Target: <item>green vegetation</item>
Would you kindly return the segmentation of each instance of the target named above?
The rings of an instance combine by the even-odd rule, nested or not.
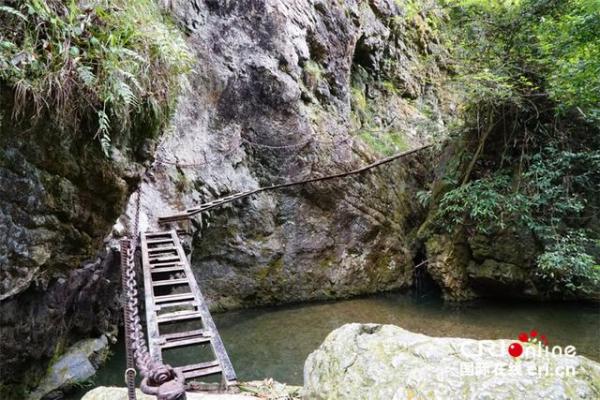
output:
[[[356,85],[351,88],[351,101],[353,112],[358,124],[364,127],[356,133],[356,136],[372,150],[380,155],[389,156],[398,152],[406,150],[408,147],[405,136],[402,132],[396,131],[389,127],[384,127],[377,125],[373,126],[373,122],[376,111],[374,111],[378,106],[368,101],[363,89]],[[382,90],[386,91],[388,95],[397,95],[397,88],[389,81],[383,81],[378,83]]]
[[[111,135],[127,133],[138,123],[145,130],[144,135],[151,136],[162,127],[168,118],[181,82],[180,76],[191,69],[192,58],[176,28],[162,14],[154,0],[93,0],[88,2],[49,0],[11,0],[0,7],[0,82],[14,91],[13,116],[18,117],[30,113],[37,117],[49,117],[61,127],[74,132],[80,130],[90,132],[99,139],[106,154],[110,151]]]
[[[490,234],[504,230],[526,230],[532,233],[540,247],[536,273],[551,293],[576,293],[596,291],[600,282],[600,231],[595,224],[599,210],[600,162],[600,3],[596,0],[552,0],[494,1],[462,0],[446,2],[452,25],[448,37],[454,38],[455,88],[464,94],[462,113],[463,125],[458,131],[454,141],[461,153],[445,178],[444,190],[433,199],[437,208],[436,219],[440,229]]]
[[[560,291],[563,287],[572,291],[585,291],[594,289],[584,286],[591,284],[597,284],[597,280],[600,273],[600,266],[587,251],[588,245],[593,245],[585,232],[577,231],[573,231],[562,237],[546,250],[538,259],[538,275],[544,279],[554,284],[553,290]]]
[[[309,60],[305,63],[304,67],[304,71],[312,77],[317,81],[320,80],[323,74],[323,67],[315,61]]]
[[[404,136],[401,132],[386,132],[370,131],[363,131],[357,136],[373,150],[378,153],[386,156],[390,156],[401,151],[409,149]]]

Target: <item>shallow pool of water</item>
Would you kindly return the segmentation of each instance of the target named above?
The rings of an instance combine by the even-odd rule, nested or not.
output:
[[[438,300],[420,300],[405,294],[390,293],[343,301],[302,304],[290,306],[243,310],[213,315],[238,376],[242,381],[272,377],[278,381],[301,385],[303,365],[308,354],[318,347],[330,331],[346,323],[355,322],[393,324],[412,331],[434,336],[463,337],[481,339],[516,338],[519,332],[535,329],[547,336],[551,345],[574,345],[579,353],[600,362],[600,307],[596,305],[569,303],[494,302],[482,301],[462,306],[450,306]],[[123,373],[125,361],[123,344],[114,346],[114,354],[104,368],[100,370],[94,380],[94,385],[123,385]],[[189,360],[181,359],[183,365]]]

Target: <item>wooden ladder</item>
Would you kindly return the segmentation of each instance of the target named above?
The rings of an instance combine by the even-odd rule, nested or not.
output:
[[[163,350],[196,345],[209,345],[215,359],[194,364],[177,367],[187,379],[220,374],[223,383],[228,386],[237,384],[236,376],[225,348],[191,269],[176,232],[172,230],[168,231],[142,233],[140,237],[145,294],[146,320],[150,355],[155,361],[163,362]],[[165,332],[168,325],[175,327],[179,323],[186,322],[183,330]],[[191,325],[194,329],[188,330]]]

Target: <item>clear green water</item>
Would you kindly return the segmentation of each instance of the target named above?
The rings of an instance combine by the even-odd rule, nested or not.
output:
[[[239,379],[243,381],[271,377],[279,381],[301,385],[303,364],[308,354],[319,346],[329,332],[346,323],[354,322],[394,324],[409,330],[434,336],[464,337],[481,339],[516,338],[519,332],[536,329],[548,337],[551,345],[575,345],[578,353],[600,361],[600,306],[587,304],[511,302],[479,302],[458,307],[446,305],[438,300],[419,300],[407,295],[392,293],[336,302],[313,303],[290,306],[243,310],[213,315]],[[122,344],[114,347],[115,353],[104,368],[99,371],[94,381],[95,385],[123,385],[124,352]],[[181,362],[186,363],[185,357],[189,356],[184,351]],[[195,362],[191,357],[189,363]]]

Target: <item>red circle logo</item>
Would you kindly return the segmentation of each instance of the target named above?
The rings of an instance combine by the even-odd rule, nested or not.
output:
[[[513,357],[519,357],[523,352],[523,348],[520,343],[515,342],[510,345],[508,349],[508,353]]]
[[[526,332],[521,332],[518,337],[518,339],[522,342],[528,342],[529,338]]]

